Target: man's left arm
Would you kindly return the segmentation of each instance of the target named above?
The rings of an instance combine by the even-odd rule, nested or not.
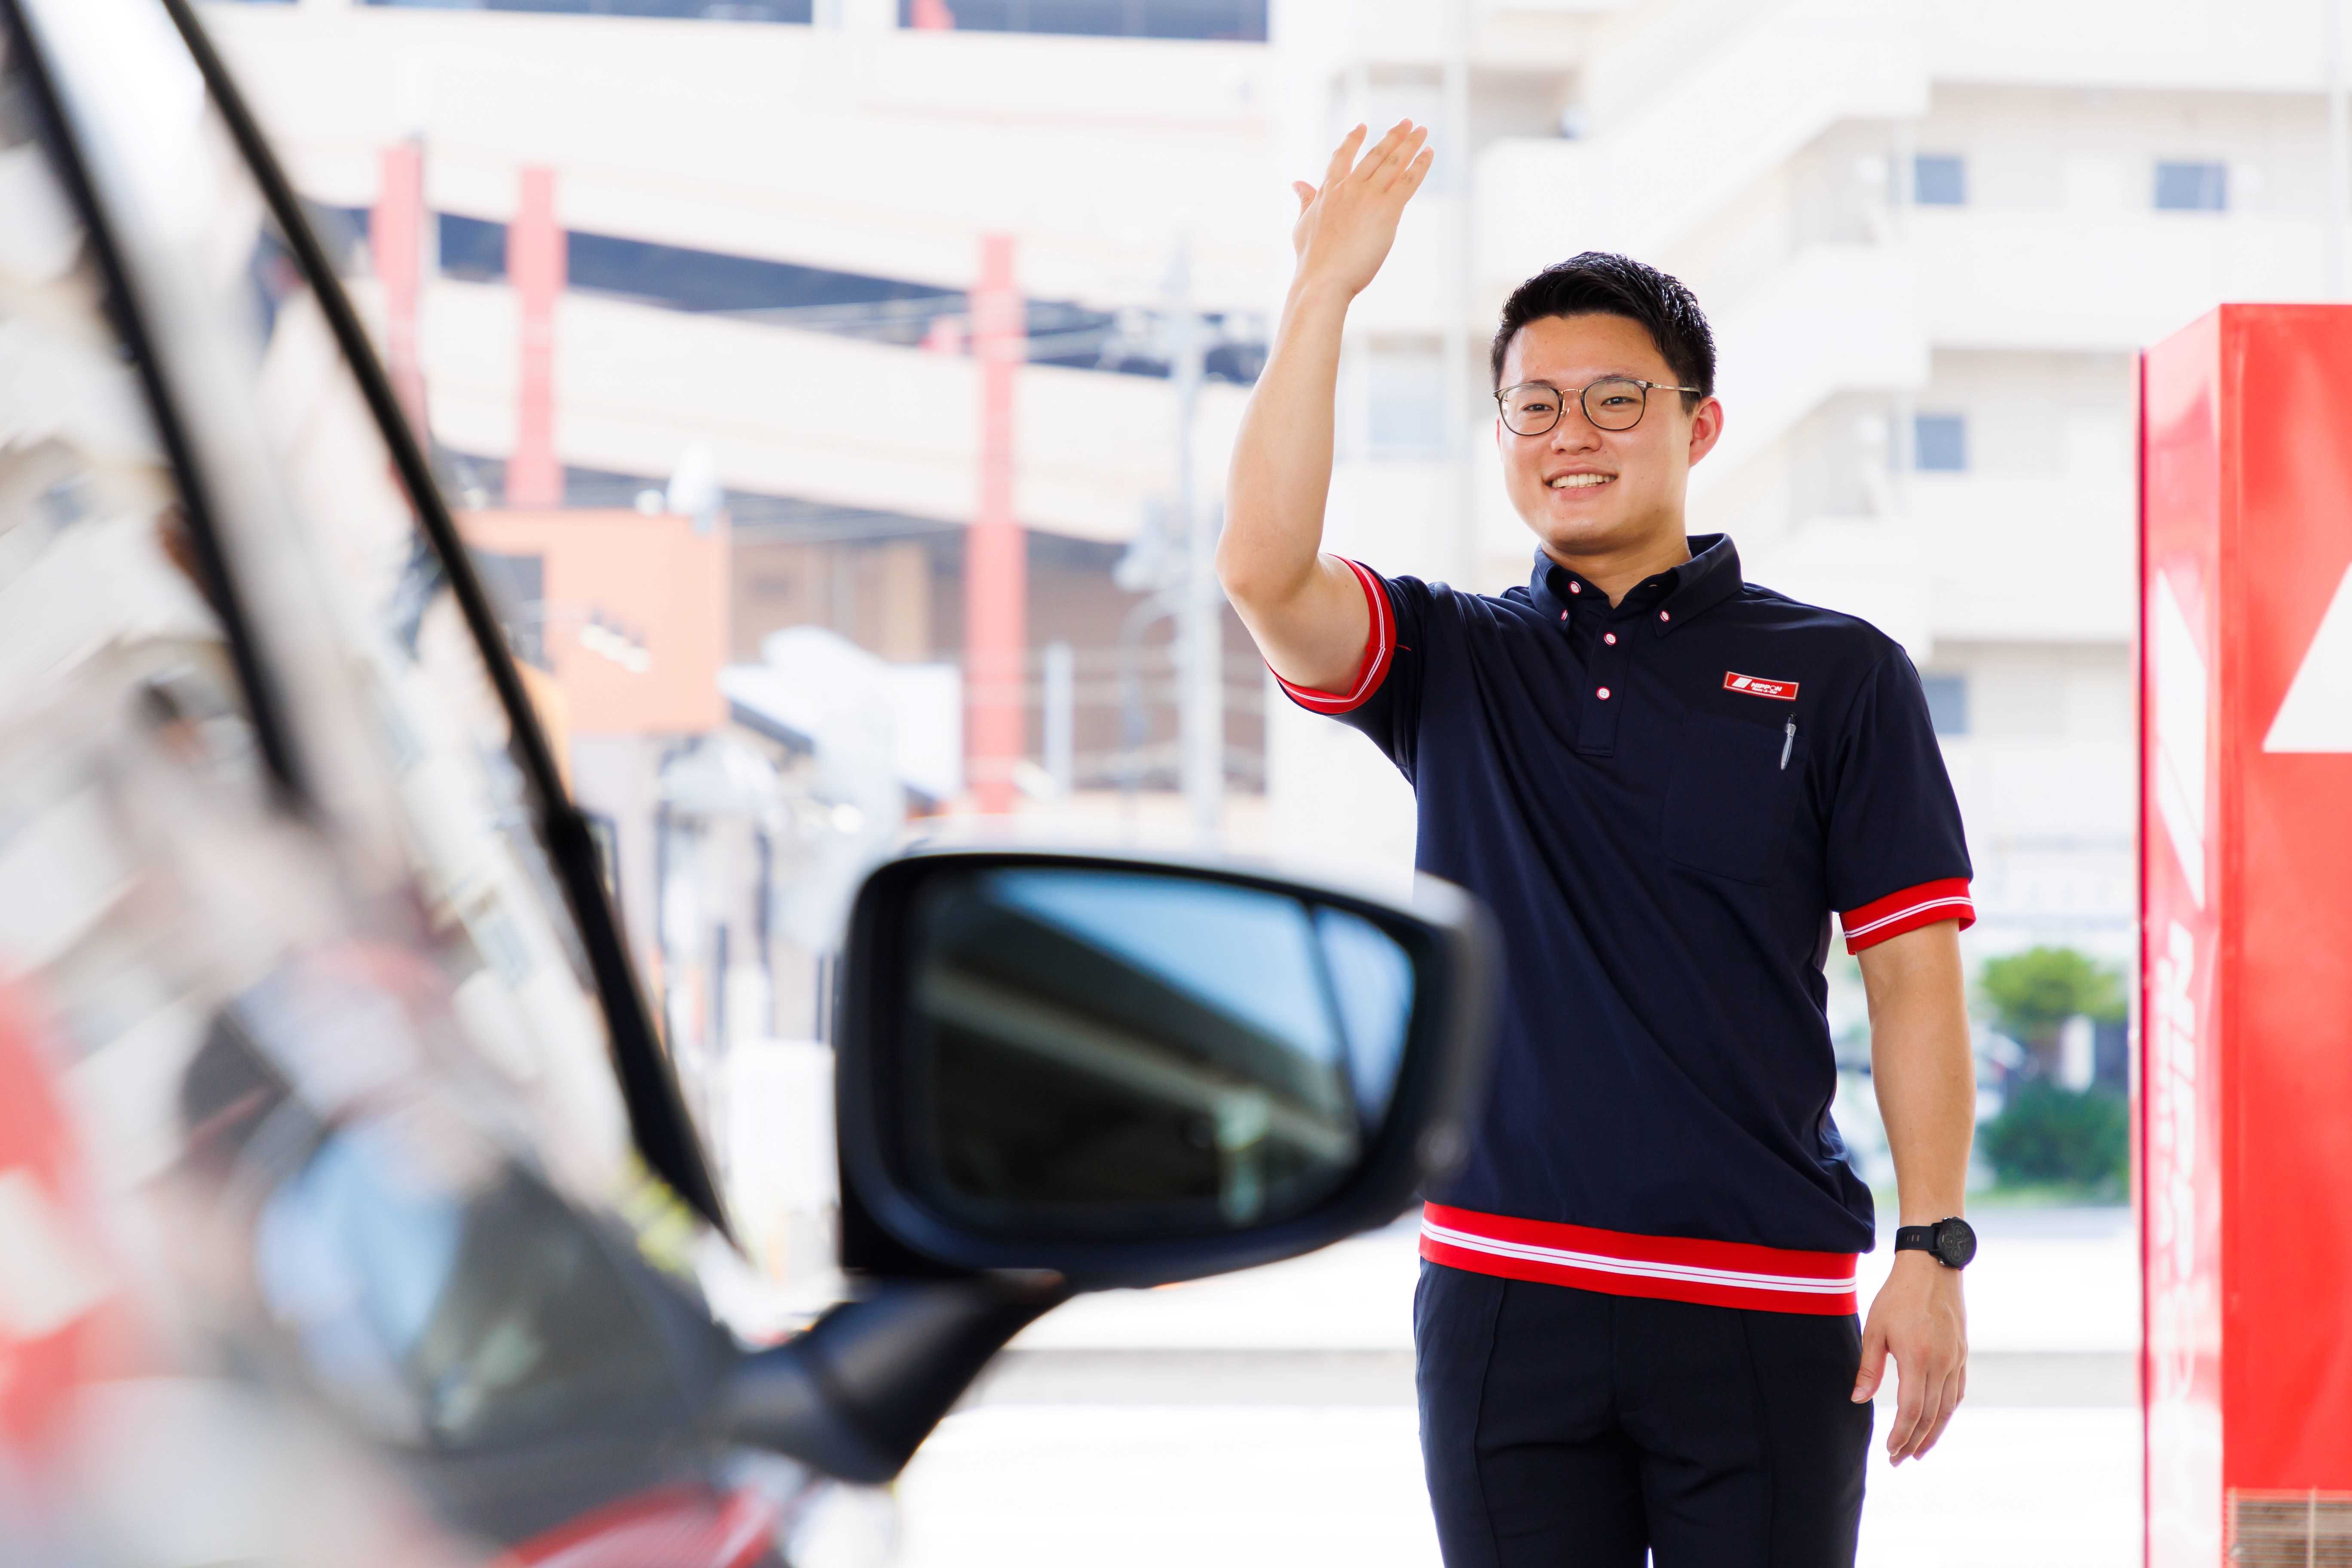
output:
[[[1975,1116],[1975,1084],[1956,921],[1942,921],[1877,942],[1858,953],[1868,998],[1874,1081],[1896,1173],[1901,1225],[1925,1225],[1961,1214]],[[1927,1251],[1896,1252],[1890,1276],[1872,1304],[1864,1330],[1862,1361],[1853,1396],[1859,1403],[1875,1395],[1891,1352],[1899,1373],[1897,1405],[1886,1441],[1891,1462],[1921,1457],[1937,1441],[1965,1394],[1967,1342],[1960,1271],[1947,1268]]]

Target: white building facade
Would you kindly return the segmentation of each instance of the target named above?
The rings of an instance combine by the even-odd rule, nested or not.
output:
[[[378,148],[421,137],[431,206],[477,222],[504,220],[523,166],[553,168],[562,221],[593,234],[953,291],[972,286],[983,234],[1013,236],[1024,291],[1114,316],[1163,308],[1171,256],[1188,256],[1191,299],[1233,338],[1262,333],[1287,274],[1288,178],[1315,174],[1346,125],[1410,116],[1433,125],[1444,161],[1412,208],[1389,268],[1352,314],[1328,543],[1379,565],[1496,591],[1526,576],[1532,542],[1504,500],[1492,453],[1486,346],[1501,298],[1528,273],[1582,248],[1622,248],[1685,279],[1716,323],[1728,433],[1693,479],[1693,528],[1731,531],[1756,582],[1869,617],[1904,642],[1927,679],[1977,858],[1980,952],[2052,940],[2126,958],[2133,926],[2135,353],[2224,300],[2326,298],[2342,285],[2336,0],[1276,0],[1233,41],[916,29],[954,6],[816,0],[803,22],[531,15],[307,0],[209,7],[310,195],[353,208],[370,202]],[[908,343],[850,338],[790,310],[688,313],[574,289],[559,316],[557,443],[567,466],[656,475],[699,446],[730,488],[955,525],[969,518],[979,464],[973,362]],[[1016,508],[1034,531],[1116,545],[1175,487],[1171,380],[1033,363],[1020,372]],[[1268,702],[1262,811],[1246,847],[1402,868],[1412,833],[1404,786],[1358,736]],[[514,304],[501,280],[444,277],[427,293],[421,331],[436,430],[451,446],[495,458],[512,438]],[[1192,438],[1196,490],[1215,495],[1243,388],[1212,383]],[[1023,5],[993,5],[987,26],[1024,26]]]
[[[1288,101],[1315,104],[1320,120],[1290,127],[1294,163],[1355,119],[1469,126],[1461,173],[1419,197],[1391,268],[1356,313],[1331,539],[1381,564],[1496,589],[1526,577],[1531,542],[1501,493],[1484,407],[1443,429],[1430,386],[1486,385],[1486,336],[1508,288],[1546,263],[1590,247],[1625,250],[1689,282],[1716,326],[1727,434],[1693,477],[1693,531],[1729,531],[1754,582],[1869,617],[1905,644],[1924,675],[1976,856],[1980,955],[2047,941],[2129,961],[2134,926],[2136,353],[2224,300],[2328,299],[2343,291],[2341,48],[2328,1],[1908,5],[1901,0],[1684,0],[1679,4],[1311,5],[1293,0]],[[1288,718],[1269,735],[1276,819],[1325,846],[1399,840],[1402,792],[1373,790],[1363,822],[1340,822],[1317,804],[1321,778],[1366,750]]]

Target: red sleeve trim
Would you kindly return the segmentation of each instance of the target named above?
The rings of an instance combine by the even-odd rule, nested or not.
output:
[[[1957,920],[1964,931],[1976,920],[1968,879],[1946,879],[1924,883],[1878,899],[1841,915],[1848,953],[1856,953],[1898,935],[1943,921]]]
[[[1385,589],[1377,574],[1352,560],[1339,558],[1355,574],[1366,595],[1370,619],[1362,658],[1355,676],[1345,691],[1334,693],[1295,685],[1276,674],[1275,678],[1288,697],[1301,706],[1318,713],[1339,714],[1352,710],[1370,700],[1385,679],[1395,647],[1395,617]]]

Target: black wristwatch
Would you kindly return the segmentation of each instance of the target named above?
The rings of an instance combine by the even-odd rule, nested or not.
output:
[[[1925,1250],[1945,1268],[1958,1269],[1965,1268],[1976,1255],[1977,1237],[1964,1218],[1948,1217],[1927,1226],[1901,1226],[1895,1231],[1894,1251]]]

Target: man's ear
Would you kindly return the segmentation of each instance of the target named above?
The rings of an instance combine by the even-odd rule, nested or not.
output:
[[[1711,395],[1703,400],[1692,416],[1688,463],[1694,466],[1710,452],[1719,440],[1723,430],[1724,410],[1719,400]]]

